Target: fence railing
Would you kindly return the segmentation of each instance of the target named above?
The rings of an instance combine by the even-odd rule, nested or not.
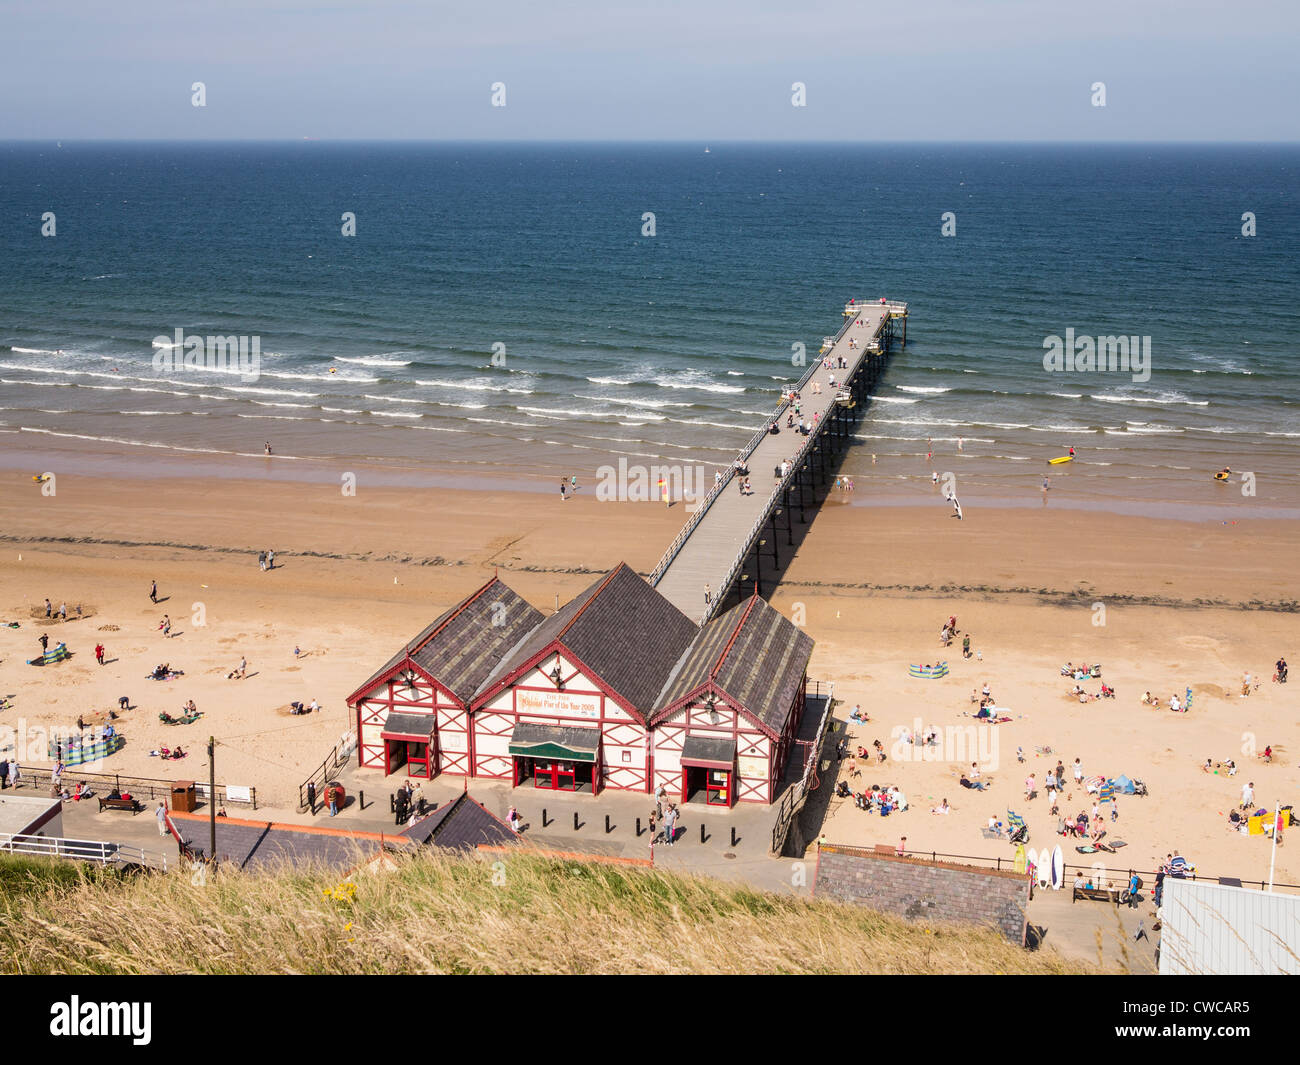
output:
[[[347,764],[356,745],[356,735],[350,731],[343,735],[322,762],[299,787],[299,810],[314,809],[314,800],[322,798],[325,784],[336,777],[340,768]]]
[[[778,420],[790,405],[790,400],[783,397],[774,411],[753,434],[721,479],[717,480],[697,507],[695,512],[673,541],[649,576],[648,581],[652,586],[658,583],[691,534],[703,519],[709,508],[736,475],[736,462],[744,464],[768,433],[768,427],[773,420]],[[813,361],[791,391],[801,391],[817,369],[818,361]],[[852,323],[852,319],[847,319],[835,335],[833,343],[841,339]],[[713,602],[721,602],[720,593]]]
[[[127,792],[137,799],[168,799],[177,781],[154,778],[143,778],[119,774],[84,773],[77,767],[64,770],[61,786],[70,789],[75,788],[75,783],[83,781],[94,786],[97,792],[90,801],[106,794],[106,788],[115,787],[121,792]],[[229,795],[227,784],[217,783],[217,801],[250,805],[257,809],[256,786],[230,786],[235,794]],[[20,784],[53,787],[53,769],[21,766]],[[206,797],[207,783],[195,781],[196,790]]]
[[[778,856],[782,853],[791,827],[809,792],[815,789],[819,783],[814,783],[834,700],[834,681],[828,684],[826,699],[816,734],[805,760],[804,770],[799,782],[787,790],[778,804],[773,828],[771,853]],[[820,694],[820,682],[816,688]]]
[[[167,871],[166,857],[132,845],[110,842],[19,834],[0,834],[0,852],[43,857],[53,857],[87,861],[106,866],[116,864],[137,866]]]
[[[897,856],[930,863],[948,862],[954,864],[976,864],[989,867],[1002,872],[1014,872],[1015,856],[1005,857],[976,856],[906,850],[899,855],[896,849],[890,846],[889,850]],[[1155,871],[1136,869],[1120,864],[1099,863],[1092,865],[1064,863],[1063,868],[1067,875],[1064,887],[1072,886],[1067,873],[1073,871],[1096,874],[1098,865],[1103,866],[1105,878],[1113,888],[1126,888],[1130,876],[1135,873],[1143,879],[1143,891],[1154,890]],[[1176,878],[1194,881],[1219,882],[1226,879],[1243,887],[1251,887],[1258,884],[1260,890],[1267,890],[1267,881],[1208,875],[1196,872],[1189,872]],[[870,848],[826,843],[821,849],[863,857],[879,857],[884,853]],[[1274,890],[1300,891],[1300,885],[1273,883]],[[1166,873],[1166,879],[1174,879],[1173,874]]]

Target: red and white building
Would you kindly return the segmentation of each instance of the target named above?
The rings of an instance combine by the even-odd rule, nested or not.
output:
[[[685,802],[701,800],[711,805],[729,806],[738,801],[774,802],[805,707],[806,672],[814,641],[757,595],[704,625],[667,684],[651,721],[655,786]]]
[[[469,776],[475,771],[469,703],[477,689],[523,635],[535,629],[545,617],[496,577],[425,628],[346,700],[357,713],[358,765],[426,779],[445,773]]]
[[[427,777],[445,772],[508,780],[513,786],[596,793],[607,787],[649,793],[661,786],[679,799],[728,806],[740,801],[773,802],[804,710],[806,671],[814,642],[757,595],[700,628],[626,565],[622,563],[548,618],[495,578],[427,628],[348,698],[357,711],[360,766]]]
[[[513,784],[597,793],[604,787],[649,792],[651,768],[648,723],[667,678],[698,631],[697,626],[626,565],[622,563],[537,627],[488,680],[475,699],[472,717],[477,776],[508,778]]]

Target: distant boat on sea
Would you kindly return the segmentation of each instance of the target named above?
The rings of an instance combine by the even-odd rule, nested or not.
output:
[[[705,154],[709,154],[710,150],[708,146],[706,146],[705,150]]]

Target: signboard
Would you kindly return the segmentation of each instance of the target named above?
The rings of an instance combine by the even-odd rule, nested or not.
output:
[[[233,803],[252,803],[251,786],[242,786],[226,785],[226,800]]]
[[[599,719],[601,696],[561,691],[538,691],[515,688],[514,693],[516,711],[521,714]]]
[[[442,750],[450,752],[457,752],[462,753],[467,751],[467,736],[461,732],[439,731],[439,742]]]
[[[738,761],[738,770],[742,777],[766,780],[769,774],[768,758],[759,756],[739,756]]]

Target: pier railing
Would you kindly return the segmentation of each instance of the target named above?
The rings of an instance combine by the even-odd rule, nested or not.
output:
[[[792,402],[787,398],[790,391],[801,391],[814,374],[820,361],[820,355],[817,360],[812,361],[794,387],[785,391],[780,402],[773,413],[751,437],[722,478],[715,481],[714,485],[697,507],[695,512],[673,541],[649,576],[648,581],[652,586],[658,583],[691,534],[703,519],[709,508],[736,475],[736,463],[745,464],[767,434],[771,423],[779,419]],[[728,581],[721,585],[708,616],[712,616],[713,611],[722,599],[722,590],[728,587],[740,562],[739,561],[728,575]],[[832,345],[840,340],[855,320],[855,316],[846,319],[835,335]],[[751,538],[766,519],[764,515],[750,531]],[[810,436],[798,454],[802,454],[814,437]],[[746,540],[746,552],[750,541]],[[863,310],[870,305],[862,304]]]

